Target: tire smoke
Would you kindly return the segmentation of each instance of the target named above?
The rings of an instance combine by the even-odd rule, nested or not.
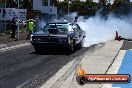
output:
[[[88,47],[94,44],[96,44],[109,41],[114,39],[115,38],[116,30],[119,34],[119,35],[126,39],[132,39],[132,22],[131,20],[132,16],[122,17],[119,18],[114,16],[113,14],[109,14],[107,17],[107,18],[100,17],[102,16],[98,14],[96,16],[88,18],[89,19],[84,19],[84,17],[79,17],[78,22],[77,22],[82,29],[86,31],[86,37],[84,43],[84,47]]]

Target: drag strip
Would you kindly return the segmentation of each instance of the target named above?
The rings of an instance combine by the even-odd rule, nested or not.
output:
[[[25,46],[5,51],[0,53],[0,84],[1,88],[24,88],[22,87],[29,88],[34,88],[42,86],[47,80],[57,72],[64,66],[70,62],[70,61],[78,59],[77,57],[82,55],[89,50],[93,51],[93,48],[96,48],[95,45],[88,48],[83,48],[80,50],[71,55],[66,55],[63,53],[59,51],[57,52],[55,51],[47,53],[35,54],[34,51],[33,47],[30,45],[26,46]]]

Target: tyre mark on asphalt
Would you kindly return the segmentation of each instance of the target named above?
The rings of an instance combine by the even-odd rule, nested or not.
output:
[[[76,68],[80,63],[82,59],[85,54],[86,53],[81,54],[83,53],[80,53],[77,58],[73,64],[70,69],[67,70],[64,75],[55,82],[51,87],[52,88],[59,88],[63,83],[72,73],[72,71],[73,73]],[[94,51],[95,53],[95,50],[102,48],[104,45],[104,43],[96,45],[94,45],[90,46],[87,52],[89,52],[89,55],[93,53]]]
[[[31,47],[29,48],[25,49],[27,50],[22,50],[22,51],[18,53],[20,53],[23,53],[21,57],[21,54],[18,55],[19,54],[16,52],[14,53],[14,54],[14,55],[10,54],[13,52],[6,52],[9,54],[6,56],[1,58],[1,56],[5,56],[3,55],[7,53],[3,52],[5,53],[1,53],[0,60],[2,61],[3,58],[5,61],[9,61],[4,59],[8,59],[10,56],[10,59],[14,60],[14,57],[13,56],[16,56],[15,54],[16,53],[17,55],[18,57],[19,56],[19,59],[23,59],[26,61],[19,61],[19,63],[15,64],[17,63],[14,64],[13,62],[13,65],[11,65],[3,67],[4,70],[2,71],[1,69],[0,76],[1,77],[5,78],[2,76],[7,76],[11,74],[13,74],[13,72],[17,72],[17,71],[22,69],[23,68],[28,68],[32,66],[34,66],[38,64],[43,60],[48,63],[48,61],[51,60],[48,58],[50,57],[51,58],[55,58],[59,56],[45,55],[34,55],[30,54],[29,56],[28,53],[26,57],[24,56],[25,52],[29,49],[29,51]],[[26,59],[30,59],[27,61]],[[28,58],[33,58],[31,59]],[[47,60],[46,59],[49,59],[49,60]],[[1,61],[0,63],[2,63]],[[2,83],[1,81],[0,83]],[[2,70],[2,67],[1,68]]]
[[[39,66],[44,64],[44,67],[42,68],[46,69],[47,67],[47,63],[48,65],[52,62],[54,62],[54,58],[59,57],[57,56],[50,56],[47,58],[45,58],[42,56],[38,58],[35,58],[35,60],[33,62],[34,63],[36,63],[37,59],[40,63],[34,64],[36,65],[31,65],[29,66],[29,64],[33,64],[32,63],[32,61],[29,62],[28,61],[26,65],[28,65],[28,68],[27,66],[26,68],[24,64],[24,67],[20,67],[19,69],[15,69],[13,72],[9,72],[8,74],[4,74],[3,78],[2,76],[0,80],[5,79],[14,81],[12,80],[17,79],[18,79],[18,82],[19,80],[18,77],[19,79],[19,75],[23,76],[22,75],[26,76],[27,74],[27,76],[34,73],[31,72],[33,72],[38,73],[36,71],[38,70],[36,70],[38,65],[39,68],[38,69],[42,66]],[[12,84],[13,84],[12,86],[16,85],[15,84],[16,83],[11,83]],[[11,77],[14,77],[12,79],[8,79]],[[40,69],[38,72],[39,74]],[[23,78],[20,77],[22,80]],[[6,84],[10,84],[10,83],[8,83]],[[29,77],[24,77],[27,78]],[[46,64],[46,68],[45,66]],[[15,67],[17,68],[17,66]]]
[[[54,74],[65,65],[67,64],[72,60],[76,58],[79,54],[77,56],[77,52],[76,54],[70,55],[69,56],[63,55],[59,55],[59,57],[58,58],[54,58],[55,60],[55,61],[54,65],[50,67],[48,67],[49,71],[47,72],[51,73],[50,77],[49,76],[47,80]],[[17,87],[21,88],[19,87],[24,88],[34,88],[43,84],[47,81],[43,80],[43,76],[48,76],[50,75],[45,75],[45,73],[41,73],[43,74],[40,74],[40,78],[39,78],[35,77],[36,78],[32,79],[29,81],[20,85],[20,86]],[[39,81],[40,79],[42,80],[39,84]],[[58,61],[60,62],[55,62],[57,61]],[[55,69],[56,68],[58,69]]]
[[[32,45],[29,43],[24,43],[26,44],[21,44],[9,47],[7,47],[0,49],[0,52],[3,52],[16,49],[17,48],[28,46]]]
[[[54,69],[54,65],[49,66],[49,64],[53,64],[54,60],[52,61],[48,62],[50,63],[44,64],[48,66],[44,66],[46,67],[44,68],[49,70],[43,71],[39,74],[38,74],[34,77],[29,80],[28,81],[28,82],[22,84],[16,87],[19,88],[35,88],[36,86],[40,86],[38,84],[42,84],[43,82],[47,82],[43,80],[45,80],[45,78],[49,78],[49,74],[52,75],[54,74],[55,68]],[[56,67],[60,66],[58,67],[61,68],[61,66],[57,65],[59,66],[55,66]],[[55,58],[58,60],[60,59]],[[55,63],[58,64],[60,63]],[[51,68],[49,69],[47,68]],[[41,83],[40,83],[40,82],[41,82]]]
[[[6,69],[6,70],[0,73],[1,77],[0,78],[0,86],[3,88],[10,88],[19,87],[24,88],[26,87],[31,88],[35,88],[40,86],[45,83],[48,79],[61,69],[64,65],[68,64],[71,60],[75,59],[79,59],[75,57],[81,56],[81,54],[86,53],[84,52],[90,49],[88,48],[84,48],[78,51],[71,55],[55,55],[53,54],[49,55],[41,54],[43,55],[28,54],[33,52],[33,47],[29,46],[30,47],[25,47],[17,49],[16,49],[13,51],[8,51],[1,53],[0,54],[0,66],[4,66],[0,68]],[[5,63],[2,64],[2,60],[3,60],[6,62],[7,61],[9,63]],[[3,59],[7,59],[5,60]],[[6,55],[8,56],[5,56]]]
[[[35,88],[39,86],[39,87],[43,85],[42,84],[46,82],[45,77],[48,78],[47,80],[52,76],[60,69],[70,61],[72,61],[69,59],[72,59],[68,57],[70,56],[63,56],[65,55],[58,57],[59,58],[54,58],[54,61],[52,61],[56,64],[49,66],[47,66],[47,68],[48,70],[44,72],[43,71],[40,75],[39,73],[39,76],[35,77],[29,81],[25,83],[20,85],[20,86],[17,87],[20,88]],[[58,60],[60,62],[55,62]],[[48,65],[52,64],[54,63],[50,63]],[[49,75],[50,73],[50,77]],[[41,83],[40,81],[41,79]]]
[[[23,50],[22,51],[17,53],[18,52],[9,52],[8,53],[5,57],[3,53],[3,56],[1,53],[0,59],[1,57],[0,62],[0,77],[2,73],[3,75],[6,74],[7,70],[9,73],[11,69],[12,71],[14,67],[15,68],[20,69],[16,67],[18,67],[22,64],[24,64],[24,62],[28,63],[28,61],[34,60],[32,59],[37,57],[39,56],[34,56],[34,57],[33,56],[33,55],[26,54],[26,58],[24,54],[26,53],[21,53],[26,51],[30,48],[28,48]],[[12,53],[14,54],[12,55],[11,53]],[[33,57],[34,58],[32,58],[29,57]]]

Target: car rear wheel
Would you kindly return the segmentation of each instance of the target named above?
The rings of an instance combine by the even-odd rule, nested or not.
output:
[[[67,48],[67,50],[68,54],[72,54],[74,51],[74,43],[70,44]]]
[[[76,51],[77,50],[80,50],[83,46],[83,42],[84,44],[83,39],[80,43],[75,46]]]
[[[83,46],[84,41],[82,40],[78,45],[78,49],[81,49]]]
[[[72,54],[74,50],[73,46],[68,46],[66,50],[67,55],[68,54]]]
[[[71,54],[74,50],[74,46],[72,45],[70,46],[69,47],[69,51]]]

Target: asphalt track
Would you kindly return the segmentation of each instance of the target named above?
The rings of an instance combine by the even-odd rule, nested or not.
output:
[[[70,55],[65,55],[65,52],[61,51],[51,51],[45,52],[38,54],[34,53],[34,50],[32,46],[27,46],[20,48],[15,49],[3,52],[0,53],[0,88],[36,88],[41,86],[52,76],[57,72],[65,65],[67,64],[74,59],[77,59],[78,56],[82,55],[87,51],[92,51],[95,47],[97,45],[93,45],[93,46],[87,48],[83,48]]]

